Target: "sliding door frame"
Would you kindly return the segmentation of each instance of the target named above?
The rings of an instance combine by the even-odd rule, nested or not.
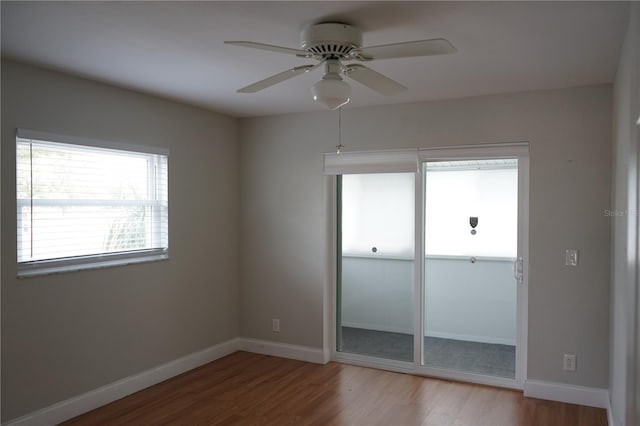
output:
[[[369,367],[446,379],[517,389],[522,389],[527,375],[528,309],[529,257],[529,142],[506,143],[418,149],[414,151],[416,157],[415,182],[415,246],[414,269],[414,358],[413,362],[404,362],[342,352],[337,352],[337,343],[338,264],[338,229],[339,223],[338,210],[339,180],[335,171],[325,178],[326,232],[326,258],[324,344],[326,363],[330,360]],[[428,161],[450,161],[492,159],[511,159],[518,159],[518,242],[517,255],[522,263],[522,279],[517,288],[517,311],[516,364],[515,379],[502,378],[440,368],[422,366],[422,347],[424,300],[423,292],[424,274],[424,198],[425,178],[422,165]],[[370,173],[385,173],[390,171],[381,166],[380,170],[373,169]],[[403,155],[411,151],[403,150]],[[325,156],[325,169],[328,160]]]

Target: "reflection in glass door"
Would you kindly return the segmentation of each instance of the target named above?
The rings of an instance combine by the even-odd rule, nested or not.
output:
[[[415,173],[380,173],[376,174],[353,174],[338,176],[338,221],[337,314],[336,347],[338,352],[401,361],[414,362],[414,351],[413,312],[415,217]]]
[[[495,160],[424,162],[424,238],[423,327],[424,345],[422,355],[422,365],[498,377],[514,379],[516,375],[517,298],[517,281],[514,276],[518,255],[518,159],[499,159]]]

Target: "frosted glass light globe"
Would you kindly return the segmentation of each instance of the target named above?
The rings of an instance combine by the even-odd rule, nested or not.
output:
[[[314,84],[311,89],[314,101],[319,103],[332,110],[339,108],[349,102],[351,94],[351,87],[338,76],[333,76],[327,75],[321,80]]]

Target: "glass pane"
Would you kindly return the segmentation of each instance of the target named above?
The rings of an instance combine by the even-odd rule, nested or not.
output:
[[[516,282],[512,269],[517,256],[518,180],[517,160],[501,160],[458,161],[425,163],[425,224],[424,338],[423,362],[426,366],[444,368],[500,377],[515,378],[516,313]]]
[[[415,223],[414,218],[414,199],[415,177],[413,173],[344,175],[339,180],[340,207],[339,264],[338,338],[337,345],[338,351],[402,361],[413,362],[413,291]]]

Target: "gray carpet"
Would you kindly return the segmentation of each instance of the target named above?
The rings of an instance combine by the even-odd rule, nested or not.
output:
[[[431,367],[438,367],[506,378],[515,378],[515,346],[473,342],[432,337],[425,337],[425,365]],[[346,327],[342,327],[342,342],[341,351],[344,352],[410,362],[413,362],[413,336],[408,334],[387,332]]]

